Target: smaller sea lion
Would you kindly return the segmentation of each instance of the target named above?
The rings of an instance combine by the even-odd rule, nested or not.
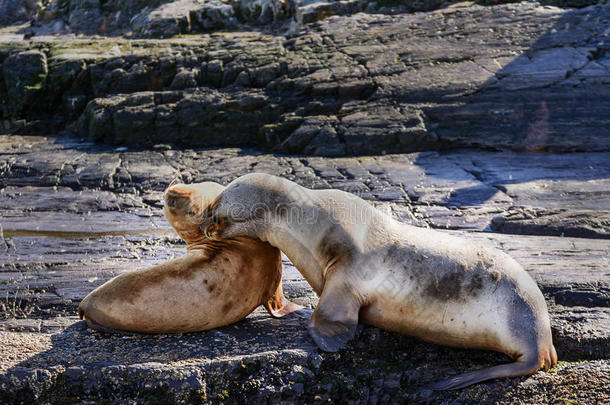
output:
[[[164,213],[170,223],[187,244],[187,253],[179,258],[148,268],[121,274],[94,290],[83,299],[78,308],[79,317],[84,318],[91,328],[108,332],[125,331],[148,333],[178,333],[207,330],[230,324],[243,319],[261,304],[276,318],[303,308],[285,299],[281,287],[282,268],[280,251],[266,243],[250,238],[238,238],[217,242],[206,239],[200,231],[201,216],[207,206],[225,188],[217,183],[207,182],[195,184],[171,184],[165,192],[164,201]]]

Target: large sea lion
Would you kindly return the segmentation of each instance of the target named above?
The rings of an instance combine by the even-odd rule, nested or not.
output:
[[[245,237],[257,238],[281,249],[305,277],[320,298],[309,324],[309,333],[322,350],[334,352],[342,348],[354,337],[359,320],[371,325],[417,337],[435,343],[467,348],[489,349],[505,353],[516,362],[465,373],[433,385],[433,389],[456,389],[489,379],[532,374],[541,368],[546,370],[557,362],[557,356],[552,341],[548,311],[542,294],[534,281],[515,260],[498,250],[478,245],[465,239],[400,223],[354,195],[338,190],[308,190],[286,179],[264,174],[248,174],[230,183],[210,206],[203,218],[202,229],[210,239]]]
[[[217,183],[206,182],[197,184],[172,184],[166,191],[164,198],[164,212],[169,222],[187,243],[187,253],[183,256],[155,266],[122,274],[105,283],[86,296],[78,307],[80,317],[85,319],[91,328],[106,331],[130,331],[148,333],[177,333],[206,330],[230,324],[242,319],[254,310],[257,306],[262,305],[275,317],[280,317],[301,307],[284,299],[281,283],[282,270],[280,250],[256,239],[241,237],[220,242],[207,240],[200,231],[201,216],[207,205],[225,188]]]

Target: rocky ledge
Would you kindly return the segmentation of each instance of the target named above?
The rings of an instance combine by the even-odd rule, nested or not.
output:
[[[356,403],[388,403],[403,402],[466,403],[492,402],[530,404],[569,402],[592,404],[610,402],[610,261],[610,153],[528,154],[461,149],[456,151],[332,158],[282,155],[246,149],[175,149],[163,144],[152,150],[113,148],[66,136],[32,137],[0,135],[0,207],[2,211],[0,249],[0,393],[0,403],[63,403],[107,401],[137,403],[268,403],[321,403],[331,400]],[[554,340],[561,362],[549,372],[485,383],[456,392],[431,392],[424,385],[450,375],[508,361],[503,355],[482,351],[453,349],[425,343],[401,335],[363,326],[358,337],[343,352],[332,354],[317,352],[306,332],[306,318],[272,319],[261,309],[235,325],[213,331],[180,335],[145,336],[137,335],[116,336],[90,331],[76,316],[76,305],[89,291],[118,273],[160,262],[184,253],[184,246],[161,215],[162,191],[173,178],[189,182],[211,180],[226,184],[238,176],[255,171],[276,174],[313,188],[335,188],[354,193],[403,221],[495,245],[515,257],[539,284],[550,308]],[[284,289],[290,298],[313,309],[318,298],[289,261],[284,260]]]
[[[40,27],[6,27],[0,34],[0,113],[5,131],[22,134],[62,130],[74,131],[91,140],[117,145],[256,146],[279,152],[331,156],[405,152],[475,146],[493,150],[575,152],[610,150],[610,43],[610,6],[602,3],[579,9],[564,9],[531,3],[484,6],[462,3],[427,13],[366,12],[326,18],[310,24],[284,24],[255,28],[240,24],[239,31],[203,33],[196,30],[167,39],[136,39],[132,36],[100,37],[53,35]]]

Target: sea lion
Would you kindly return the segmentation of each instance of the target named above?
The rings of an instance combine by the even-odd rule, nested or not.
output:
[[[166,190],[164,198],[164,213],[170,223],[187,244],[187,253],[183,256],[155,266],[122,274],[105,283],[86,296],[78,307],[78,314],[94,329],[106,331],[128,331],[148,333],[177,333],[206,330],[230,324],[242,319],[262,304],[273,316],[278,317],[302,308],[284,298],[281,283],[282,270],[280,250],[256,239],[243,237],[217,242],[207,240],[199,230],[202,212],[224,187],[215,183],[173,184]]]
[[[430,386],[434,389],[457,389],[489,379],[532,374],[541,368],[546,370],[558,361],[553,344],[547,307],[542,294],[534,281],[514,259],[499,250],[481,246],[465,239],[401,223],[352,194],[337,190],[309,190],[285,179],[265,174],[250,174],[239,178],[228,185],[208,208],[203,218],[202,231],[212,240],[247,236],[265,241],[282,250],[299,270],[321,298],[309,321],[308,331],[321,350],[333,352],[343,348],[354,336],[359,321],[378,327],[414,336],[435,343],[466,348],[489,349],[508,354],[515,362],[461,374]]]

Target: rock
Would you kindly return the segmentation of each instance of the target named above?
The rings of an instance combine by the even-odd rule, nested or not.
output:
[[[168,38],[176,35],[190,32],[191,26],[190,14],[200,9],[201,5],[199,2],[191,0],[180,0],[160,5],[161,6],[149,12],[142,22],[140,26],[134,26],[136,32],[143,36],[148,37]]]
[[[136,20],[132,26],[136,35],[143,37],[168,38],[177,35],[198,32],[207,32],[220,29],[235,28],[239,25],[234,12],[234,8],[230,4],[220,1],[180,0],[163,4],[157,8],[150,11],[145,17]]]
[[[41,136],[0,135],[0,211],[0,338],[5,344],[0,347],[0,402],[65,402],[76,396],[82,401],[149,401],[198,403],[207,401],[264,402],[311,402],[316,398],[339,401],[434,402],[451,403],[563,400],[607,402],[610,283],[606,270],[609,247],[605,239],[495,233],[486,228],[499,213],[562,213],[566,215],[548,215],[548,224],[538,223],[539,229],[549,228],[549,235],[575,212],[603,213],[609,191],[607,153],[525,155],[472,150],[347,157],[284,156],[251,149],[183,149],[162,144],[152,149],[106,147],[69,136]],[[538,283],[549,305],[554,341],[562,362],[549,372],[480,384],[463,390],[439,393],[426,390],[424,385],[458,373],[509,361],[505,356],[487,351],[451,349],[363,325],[360,336],[341,353],[318,353],[307,333],[307,317],[270,318],[261,308],[242,321],[219,330],[181,335],[110,335],[90,331],[76,316],[77,303],[90,291],[117,274],[169,260],[184,253],[185,246],[162,216],[160,199],[171,178],[224,183],[254,170],[283,176],[308,187],[341,189],[360,195],[387,212],[411,223],[444,229],[448,219],[454,234],[502,249],[517,259]],[[285,256],[283,280],[286,297],[308,308],[315,308],[318,297]],[[240,98],[230,99],[222,89],[204,94],[212,100],[223,100],[236,110],[252,113],[269,101],[258,92],[244,92]],[[116,96],[113,106],[134,107],[178,100],[181,91]],[[340,120],[319,114],[302,127],[333,128]],[[533,187],[543,181],[554,187]]]
[[[310,145],[316,138],[321,137],[317,143],[319,147],[330,148],[339,143],[334,127],[338,122],[337,117],[332,117],[321,116],[319,117],[310,117],[306,120],[279,146],[278,151],[289,153],[297,153],[309,147],[309,154],[315,154],[317,147]],[[325,145],[325,141],[329,141],[330,145]],[[343,154],[340,149],[338,154]],[[332,141],[334,136],[334,142]]]
[[[492,230],[498,232],[521,234],[535,234],[592,238],[602,238],[609,239],[610,235],[608,231],[610,228],[610,211],[576,211],[554,210],[531,210],[525,211],[517,210],[508,213],[506,216],[500,216],[492,218],[491,227]]]
[[[291,2],[282,0],[239,0],[235,2],[235,8],[243,20],[250,22],[256,22],[260,24],[268,24],[275,21],[288,19],[292,15]]]
[[[146,145],[164,142],[183,144],[189,139],[201,139],[193,144],[207,145],[222,144],[245,145],[257,143],[257,130],[269,122],[271,116],[278,115],[275,111],[282,108],[280,104],[267,98],[264,93],[251,91],[235,94],[203,88],[181,91],[157,93],[136,93],[126,97],[118,96],[111,99],[101,99],[90,102],[79,121],[80,131],[84,134],[89,133],[92,140],[102,140],[111,144],[135,144]],[[181,87],[189,80],[193,79],[193,75],[184,72],[182,80],[179,75],[174,81],[175,87]],[[256,135],[249,139],[242,136],[244,132]],[[168,100],[171,105],[172,114],[168,113]]]
[[[362,11],[366,3],[356,0],[339,1],[297,0],[294,5],[296,9],[295,18],[296,21],[302,24],[306,24],[322,20],[330,16],[339,15],[350,15]]]
[[[600,331],[610,326],[610,312],[607,307],[607,302],[604,306],[606,307],[600,307],[586,308],[578,306],[573,307],[555,308],[551,308],[553,337],[558,354],[563,361],[571,361],[585,359],[606,359],[610,357],[610,340],[608,335]]]
[[[420,150],[425,144],[427,148],[433,148],[436,143],[435,137],[427,132],[421,116],[421,111],[405,106],[396,107],[385,105],[368,104],[364,109],[359,105],[351,105],[340,112],[344,112],[341,122],[340,132],[345,140],[347,154],[368,154],[392,152],[396,151],[407,152]]]
[[[98,24],[103,20],[101,9],[101,4],[100,0],[85,0],[77,2],[80,7],[74,7],[67,16],[67,25],[72,32],[81,32],[89,34],[93,34],[101,28]]]
[[[36,103],[37,99],[45,85],[48,73],[47,58],[45,53],[35,50],[16,52],[7,57],[2,64],[2,71],[6,90],[9,116],[20,116],[28,113],[27,109],[36,112]]]
[[[207,32],[215,30],[236,28],[240,26],[235,11],[235,7],[230,4],[225,3],[221,1],[207,1],[204,7],[192,14],[192,21],[191,28],[192,32]]]
[[[0,0],[0,27],[7,26],[18,23],[22,23],[35,16],[36,14],[42,6],[42,2],[29,0],[30,1],[16,0]]]
[[[5,110],[4,119],[48,120],[59,115],[63,122],[81,113],[82,136],[117,144],[153,145],[160,142],[207,146],[218,145],[255,145],[285,152],[321,155],[380,154],[474,146],[498,150],[541,152],[607,151],[610,147],[610,135],[602,117],[608,116],[609,72],[604,43],[610,6],[600,5],[582,10],[548,9],[529,2],[491,7],[460,5],[425,14],[357,14],[326,19],[285,33],[281,27],[273,25],[268,32],[224,33],[159,40],[102,40],[45,43],[40,49],[49,61],[49,78],[40,84],[41,109]],[[211,7],[231,8],[231,4],[187,2],[160,3],[157,13],[147,14],[175,27],[159,30],[191,34]],[[220,91],[224,100],[239,100],[250,91],[267,100],[267,104],[246,114],[194,107],[194,94],[214,93],[207,88]],[[271,19],[281,2],[239,2],[253,18]],[[4,59],[28,47],[25,43],[9,42],[2,46]],[[92,107],[82,112],[87,101],[97,106],[114,104],[117,94],[129,104],[116,104],[116,112]],[[233,130],[231,136],[209,136],[214,125],[220,125],[223,133],[228,132],[229,122],[244,124]],[[305,128],[331,117],[334,124],[305,135]],[[19,124],[22,133],[54,125],[32,124]],[[27,93],[22,82],[11,84],[13,94]],[[182,111],[174,112],[174,104],[188,107],[188,125]],[[119,131],[109,127],[110,117],[116,115]],[[155,100],[152,112],[149,100],[138,95],[151,93]],[[122,125],[132,116],[139,128]],[[204,112],[212,115],[203,120],[193,118]],[[148,137],[125,135],[135,133],[155,133]],[[186,23],[174,23],[180,14]]]

